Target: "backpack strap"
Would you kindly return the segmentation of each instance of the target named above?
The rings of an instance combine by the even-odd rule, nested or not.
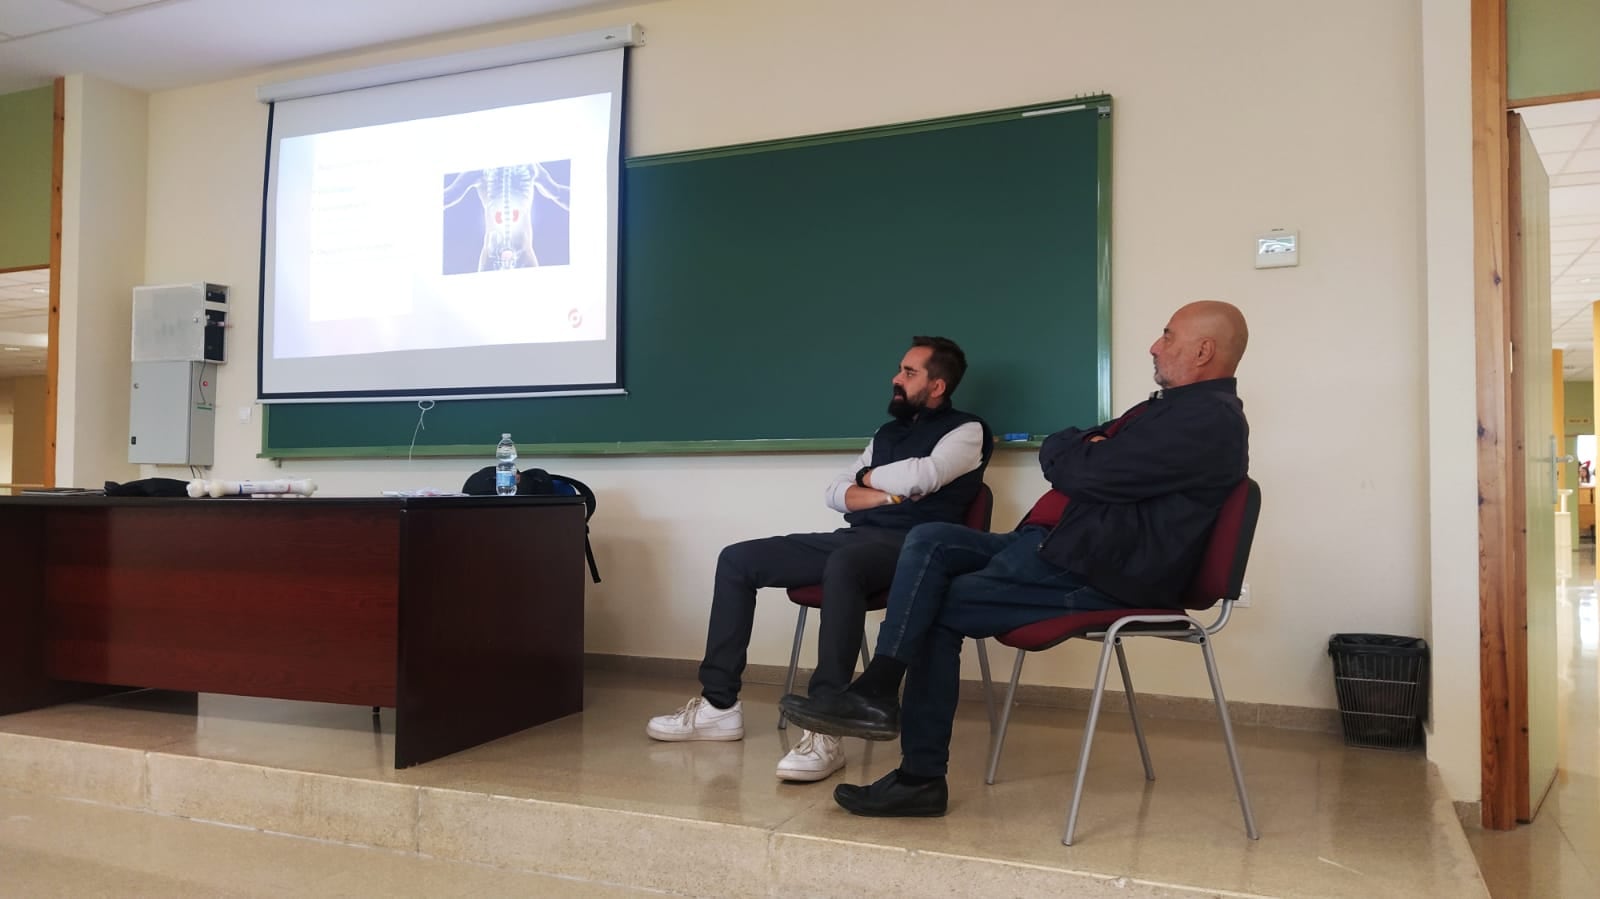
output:
[[[586,507],[586,521],[593,518],[597,505],[596,496],[592,489],[582,482],[568,476],[552,474],[550,478],[554,481],[568,485],[583,499]]]
[[[597,504],[596,496],[593,491],[583,482],[567,476],[557,475],[550,475],[552,482],[569,486],[583,499],[586,509],[586,539],[585,546],[586,558],[593,582],[599,584],[601,581],[591,543],[588,537],[589,528],[587,522],[593,517]]]
[[[591,573],[592,581],[597,584],[601,582],[592,548],[586,532],[586,542],[585,549],[587,562]]]

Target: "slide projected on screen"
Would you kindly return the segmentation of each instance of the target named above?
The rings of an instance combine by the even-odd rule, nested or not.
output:
[[[266,400],[538,394],[618,388],[617,206],[622,76],[618,50],[276,103],[267,190],[260,396]]]

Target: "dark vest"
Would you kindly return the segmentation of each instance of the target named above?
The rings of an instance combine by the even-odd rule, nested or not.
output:
[[[876,527],[908,530],[916,525],[928,522],[964,523],[968,507],[979,493],[985,471],[993,450],[993,439],[988,425],[978,416],[954,409],[948,402],[935,409],[925,411],[910,421],[892,420],[879,428],[873,439],[871,466],[876,467],[911,458],[930,456],[940,439],[956,428],[970,422],[979,422],[983,432],[980,463],[978,467],[919,500],[875,507],[845,514],[845,519],[852,526]]]

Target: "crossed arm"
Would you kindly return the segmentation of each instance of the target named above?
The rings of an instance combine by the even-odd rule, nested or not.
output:
[[[1217,457],[1245,451],[1226,429],[1218,429],[1218,419],[1192,410],[1171,409],[1148,412],[1143,420],[1108,439],[1105,432],[1111,423],[1092,429],[1069,428],[1049,436],[1040,449],[1041,471],[1053,487],[1075,500],[1103,503],[1131,503],[1170,493],[1217,486]]]
[[[871,442],[851,468],[837,476],[827,487],[825,501],[829,508],[839,512],[849,512],[906,500],[913,501],[936,491],[952,481],[978,468],[982,459],[983,429],[978,422],[968,422],[947,433],[935,446],[928,456],[916,457],[872,468],[872,446]],[[863,468],[869,469],[862,477],[864,487],[856,485],[856,472]]]

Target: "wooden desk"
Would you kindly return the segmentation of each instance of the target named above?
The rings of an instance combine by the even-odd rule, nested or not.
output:
[[[396,768],[408,767],[578,711],[582,708],[584,509],[578,497],[493,497],[409,499],[110,499],[102,497],[0,497],[0,715],[123,688],[157,688],[396,708]]]

